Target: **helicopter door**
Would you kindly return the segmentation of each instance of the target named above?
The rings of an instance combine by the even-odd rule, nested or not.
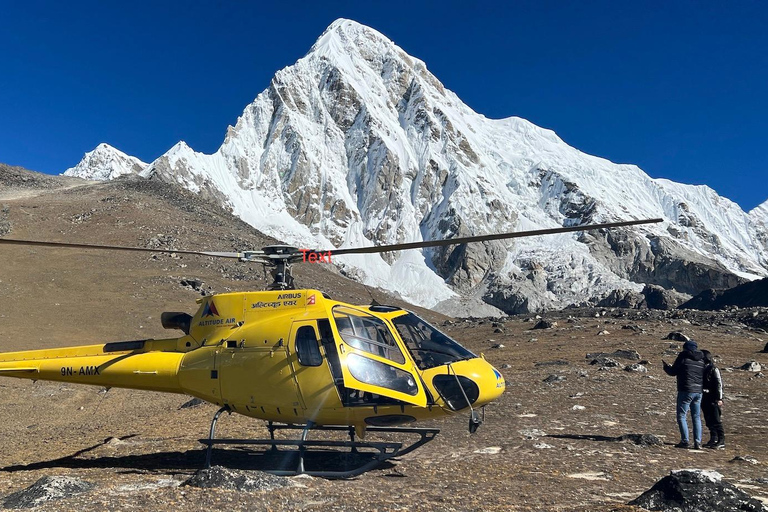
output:
[[[384,321],[363,311],[343,306],[334,306],[333,317],[338,333],[336,341],[345,387],[398,400],[425,408],[427,402],[426,393],[413,363],[400,346]]]
[[[328,405],[336,406],[340,405],[338,394],[327,360],[320,348],[320,336],[318,336],[318,324],[314,321],[303,321],[292,324],[291,342],[289,346],[291,354],[290,358],[302,402],[305,409],[315,408],[330,401],[336,402]]]

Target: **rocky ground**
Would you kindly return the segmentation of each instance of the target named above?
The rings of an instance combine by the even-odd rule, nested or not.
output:
[[[215,405],[182,406],[190,397],[0,378],[0,500],[46,477],[67,477],[53,482],[61,488],[83,490],[63,500],[40,502],[39,510],[174,509],[283,510],[527,510],[580,511],[642,510],[626,505],[676,468],[712,469],[752,496],[768,500],[768,381],[761,372],[738,369],[752,361],[768,366],[766,308],[719,312],[626,310],[597,308],[541,315],[552,326],[535,330],[536,317],[458,320],[432,315],[431,319],[468,348],[484,355],[507,377],[507,393],[485,410],[485,422],[473,436],[468,433],[466,413],[432,424],[442,430],[433,442],[391,463],[348,481],[300,477],[275,481],[251,473],[249,491],[183,485],[202,465],[205,456],[197,440],[206,434]],[[261,288],[265,282],[261,268],[199,258],[10,247],[0,247],[0,351],[7,351],[171,335],[158,324],[162,310],[194,311],[194,299],[204,293]],[[217,207],[161,184],[124,182],[101,184],[67,181],[36,187],[14,185],[0,172],[0,219],[8,227],[7,237],[215,250],[257,248],[271,242]],[[675,380],[662,373],[661,359],[672,361],[683,342],[667,338],[672,331],[691,337],[718,356],[725,383],[724,421],[727,438],[726,451],[690,451],[673,448],[678,439],[674,417]],[[371,301],[366,289],[331,270],[313,266],[296,269],[299,282],[328,291],[333,297],[360,303]],[[221,436],[266,436],[263,423],[232,415],[220,421]],[[265,467],[263,456],[218,450],[213,461],[232,470]],[[374,289],[378,300],[393,301]]]

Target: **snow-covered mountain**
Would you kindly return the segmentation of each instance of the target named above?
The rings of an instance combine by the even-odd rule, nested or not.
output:
[[[137,158],[129,156],[124,153],[105,143],[101,143],[92,151],[85,154],[83,158],[76,166],[66,170],[63,174],[68,176],[101,181],[114,179],[120,176],[128,174],[135,174],[146,168],[147,164]]]
[[[366,246],[597,222],[662,217],[662,224],[601,232],[559,235],[392,254],[339,258],[349,271],[372,284],[395,291],[417,304],[446,307],[458,294],[514,313],[602,299],[613,290],[640,291],[647,282],[691,294],[710,287],[730,287],[746,279],[768,275],[767,203],[749,214],[706,186],[692,186],[651,178],[635,165],[621,165],[583,153],[567,145],[556,134],[517,117],[491,120],[473,111],[434,77],[423,62],[409,55],[377,31],[349,20],[337,20],[326,30],[303,59],[277,72],[267,89],[248,105],[215,154],[197,153],[182,141],[148,165],[131,165],[144,178],[166,180],[218,200],[254,227],[279,239],[304,247]],[[105,179],[103,161],[87,157],[75,168],[81,177]]]

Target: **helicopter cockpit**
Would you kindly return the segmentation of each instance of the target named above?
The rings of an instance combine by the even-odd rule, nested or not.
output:
[[[332,307],[331,319],[342,342],[338,347],[341,351],[350,375],[365,388],[372,385],[371,392],[345,387],[341,370],[336,370],[339,355],[329,325],[321,342],[325,349],[334,379],[343,403],[348,406],[399,404],[403,402],[387,396],[387,390],[415,398],[423,388],[422,396],[426,395],[427,404],[435,404],[436,392],[442,397],[445,404],[452,410],[462,409],[478,398],[478,386],[465,377],[455,375],[452,364],[478,358],[475,354],[466,349],[415,314],[397,307],[376,305],[363,309],[340,304]],[[380,389],[379,393],[373,392],[374,387]],[[345,345],[349,352],[343,355]]]

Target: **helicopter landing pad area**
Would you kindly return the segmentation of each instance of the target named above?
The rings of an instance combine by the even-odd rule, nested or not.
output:
[[[761,336],[724,317],[715,327],[691,325],[706,318],[667,318],[659,311],[644,319],[632,310],[624,318],[596,317],[591,310],[569,322],[566,314],[547,316],[559,325],[549,330],[529,330],[533,324],[520,317],[493,326],[492,321],[459,322],[442,326],[447,332],[500,367],[508,382],[507,393],[486,408],[485,422],[473,436],[466,431],[467,413],[432,424],[442,431],[431,443],[354,479],[290,478],[301,486],[251,493],[177,486],[203,465],[205,454],[197,439],[204,436],[216,407],[210,404],[180,409],[189,397],[115,389],[105,393],[95,388],[2,380],[0,400],[4,449],[0,458],[0,495],[16,491],[47,475],[70,475],[96,484],[96,490],[64,501],[65,506],[84,510],[138,507],[202,510],[217,507],[319,510],[344,507],[348,510],[395,510],[413,502],[422,510],[610,510],[640,495],[671,470],[695,467],[715,470],[756,497],[768,497],[764,469],[768,454],[764,440],[768,426],[766,380],[744,370],[727,370],[749,360],[763,360]],[[673,359],[675,342],[663,339],[670,331],[682,330],[721,357],[726,398],[724,412],[727,449],[694,451],[673,448],[678,439],[674,416],[675,381],[661,371],[660,358]],[[216,448],[213,462],[234,469],[272,469],[282,463],[273,453]],[[219,437],[267,437],[266,425],[234,414],[219,420]],[[648,372],[629,372],[623,368],[638,361],[613,358],[620,366],[602,369],[584,357],[589,352],[614,353],[618,350],[638,351]],[[308,463],[332,468],[350,462],[341,454],[310,453]],[[645,445],[618,439],[625,434],[653,434],[664,445]],[[398,441],[392,438],[371,436],[371,440]],[[59,509],[53,502],[42,509]],[[325,434],[316,434],[315,439],[330,438]],[[627,324],[641,330],[621,329]]]
[[[485,420],[474,435],[467,432],[468,412],[417,425],[441,430],[432,442],[348,481],[289,476],[290,485],[247,491],[181,486],[205,463],[204,439],[217,405],[189,404],[189,396],[0,378],[0,501],[46,477],[70,477],[94,484],[88,491],[42,504],[37,510],[292,510],[325,511],[329,510],[640,511],[626,505],[671,471],[683,468],[712,469],[756,498],[768,498],[765,466],[768,462],[768,379],[740,367],[751,361],[768,366],[766,309],[710,313],[585,309],[541,315],[558,325],[536,330],[533,315],[498,320],[455,320],[425,311],[420,314],[477,355],[482,353],[506,378],[506,393],[486,407]],[[0,352],[169,337],[174,334],[159,325],[162,311],[195,312],[197,299],[206,294],[260,289],[268,282],[260,265],[245,265],[192,256],[115,254],[6,246],[0,265]],[[55,180],[43,189],[0,199],[9,237],[214,251],[258,248],[273,242],[215,205],[163,184],[124,181],[62,189]],[[719,357],[725,385],[725,450],[690,451],[672,447],[679,440],[675,420],[675,381],[662,371],[661,358],[671,362],[683,343],[665,338],[672,332],[682,332]],[[295,267],[296,280],[346,302],[369,304],[371,298],[365,288],[324,265],[308,265]],[[235,470],[271,469],[282,462],[279,456],[238,446],[216,446],[213,463]],[[269,435],[265,423],[242,416],[224,414],[217,425],[217,437],[265,439]],[[332,467],[350,461],[346,454],[309,452],[306,463]],[[407,306],[377,290],[370,290],[378,301]],[[310,440],[346,439],[332,433],[310,433]],[[388,434],[366,437],[366,441],[402,442]],[[277,434],[287,439],[298,433],[286,430]]]

